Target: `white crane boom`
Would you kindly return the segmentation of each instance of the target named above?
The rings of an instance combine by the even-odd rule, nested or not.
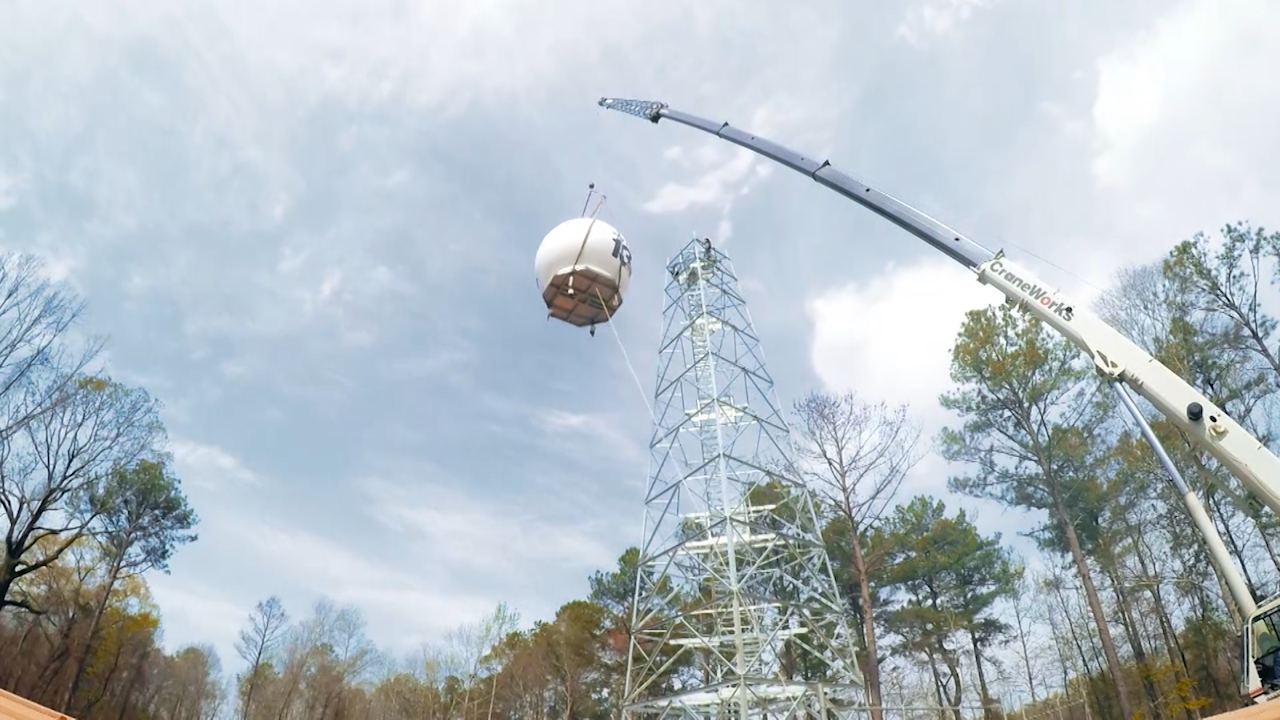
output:
[[[889,220],[976,273],[979,280],[998,289],[1014,303],[1023,306],[1090,356],[1102,375],[1130,386],[1238,478],[1245,488],[1280,517],[1280,458],[1199,391],[1085,307],[1076,305],[999,252],[993,252],[925,214],[845,174],[826,161],[815,160],[753,134],[669,108],[665,103],[602,97],[598,105],[655,122],[666,119],[701,130],[769,158],[812,179]]]

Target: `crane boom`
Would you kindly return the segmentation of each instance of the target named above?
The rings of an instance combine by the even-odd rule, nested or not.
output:
[[[979,281],[999,289],[1012,303],[1024,307],[1087,354],[1103,375],[1131,387],[1232,473],[1248,491],[1280,517],[1280,458],[1195,388],[1088,309],[1074,303],[999,252],[993,252],[916,209],[843,173],[826,160],[815,160],[756,135],[729,126],[675,110],[660,102],[602,97],[598,105],[657,123],[663,118],[709,133],[766,157],[796,171],[885,218],[975,272]]]

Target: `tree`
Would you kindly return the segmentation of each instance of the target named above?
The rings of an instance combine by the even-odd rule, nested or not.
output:
[[[1249,336],[1269,337],[1273,322],[1258,304],[1262,242],[1228,226],[1228,239],[1219,253],[1212,253],[1203,234],[1178,246],[1163,262],[1126,269],[1099,302],[1102,316],[1242,423],[1265,444],[1273,440],[1267,408],[1274,405],[1278,379],[1265,358],[1241,338],[1242,326],[1254,327]],[[1274,517],[1244,491],[1238,481],[1167,419],[1149,411],[1152,427],[1192,487],[1199,491],[1219,533],[1239,562],[1250,587],[1256,586],[1246,546],[1249,534],[1257,532],[1275,569],[1280,570],[1280,551]],[[1174,511],[1166,514],[1180,527],[1185,525],[1185,512],[1180,495],[1160,491],[1168,476],[1158,467],[1151,500]],[[1124,464],[1136,468],[1152,455],[1140,440],[1141,448],[1125,450]],[[1210,559],[1225,603],[1232,614],[1237,612],[1218,564]],[[1183,535],[1203,555],[1204,540],[1197,533]],[[1240,518],[1245,518],[1252,527],[1241,527]],[[1152,473],[1140,472],[1138,478],[1144,479]]]
[[[212,651],[200,650],[201,662],[179,661],[183,649],[171,655],[160,647],[160,616],[143,575],[131,575],[115,583],[88,656],[78,697],[81,720],[172,717],[211,718],[222,700],[222,688]],[[47,612],[37,616],[11,608],[0,614],[0,686],[45,705],[54,706],[64,697],[71,674],[70,650],[86,641],[90,606],[104,589],[106,572],[100,546],[86,535],[43,571],[22,577],[23,592]]]
[[[188,505],[177,478],[170,474],[164,464],[143,459],[131,467],[115,467],[110,470],[102,487],[92,489],[90,505],[97,509],[93,532],[107,566],[104,588],[89,620],[85,646],[79,653],[71,681],[62,705],[64,712],[70,713],[98,627],[112,590],[119,580],[152,570],[167,571],[168,561],[179,546],[193,541],[198,537],[189,531],[197,522],[196,514]]]
[[[159,692],[153,702],[153,712],[174,720],[212,720],[221,708],[223,701],[220,678],[221,662],[211,646],[187,646],[163,661],[164,671],[172,680],[159,688]]]
[[[0,445],[12,442],[31,421],[64,400],[68,386],[101,351],[101,340],[91,340],[77,351],[69,341],[68,332],[78,320],[84,308],[83,303],[70,289],[45,277],[42,261],[32,255],[0,252],[0,349]]]
[[[1266,286],[1266,265],[1270,262],[1274,274],[1280,270],[1274,262],[1280,252],[1280,233],[1268,233],[1245,224],[1224,226],[1220,245],[1215,250],[1210,238],[1200,233],[1176,246],[1161,267],[1173,297],[1181,298],[1182,317],[1171,328],[1170,354],[1184,363],[1175,369],[1266,444],[1275,440],[1274,414],[1277,390],[1280,386],[1280,357],[1275,349],[1277,320],[1262,307],[1261,296]],[[1267,513],[1257,499],[1244,492],[1239,483],[1198,448],[1188,447],[1188,455],[1205,483],[1206,504],[1214,514],[1227,545],[1239,559],[1251,588],[1256,584],[1243,554],[1244,541],[1230,531],[1230,507],[1223,507],[1220,499],[1225,495],[1259,535],[1276,570],[1280,572],[1280,530],[1273,513]],[[1271,285],[1280,275],[1272,274]]]
[[[1264,262],[1280,256],[1280,233],[1266,233],[1263,228],[1253,228],[1247,223],[1224,225],[1221,244],[1215,252],[1209,237],[1200,232],[1175,246],[1164,263],[1164,270],[1184,297],[1191,299],[1196,309],[1230,320],[1220,337],[1232,347],[1254,353],[1280,376],[1280,357],[1273,347],[1277,321],[1262,309],[1260,293],[1265,277]]]
[[[108,508],[97,502],[97,485],[115,468],[130,466],[140,460],[155,457],[165,435],[158,413],[158,404],[141,388],[130,388],[103,378],[83,376],[69,382],[58,372],[32,384],[26,395],[34,402],[43,402],[50,384],[65,388],[51,407],[28,420],[16,435],[0,446],[0,501],[7,524],[0,561],[0,608],[10,605],[36,611],[27,600],[11,596],[10,591],[15,581],[52,563]],[[48,551],[32,557],[38,546]],[[54,539],[56,543],[40,545],[45,538]]]
[[[571,601],[560,608],[552,622],[540,625],[535,631],[533,639],[534,645],[545,660],[553,699],[551,704],[552,716],[572,720],[603,720],[608,717],[607,708],[601,701],[605,682],[597,670],[597,661],[604,639],[603,627],[605,612],[599,605],[585,601]]]
[[[1028,601],[1033,584],[1028,580],[1025,561],[1020,561],[1013,569],[1016,576],[1011,597],[1011,608],[1014,616],[1018,645],[1018,658],[1021,662],[1027,683],[1027,688],[1033,705],[1038,702],[1032,656],[1029,643],[1030,619]]]
[[[1097,434],[1107,417],[1098,400],[1099,385],[1072,345],[1048,333],[1040,322],[1005,305],[968,312],[952,352],[951,377],[958,387],[939,398],[944,408],[957,412],[963,423],[960,429],[945,428],[938,439],[945,459],[974,467],[972,474],[953,476],[948,483],[955,492],[994,500],[1004,505],[1048,512],[1051,522],[1047,528],[1062,535],[1085,593],[1115,688],[1122,717],[1132,717],[1124,673],[1077,530],[1077,492],[1086,491],[1106,449]]]
[[[605,673],[612,680],[607,689],[611,714],[620,715],[626,689],[627,660],[630,652],[630,643],[633,636],[634,595],[639,571],[639,547],[630,547],[619,557],[617,569],[611,572],[598,571],[590,576],[588,600],[605,610],[605,641],[602,646],[600,662]]]
[[[992,612],[997,602],[1013,593],[1017,574],[997,534],[990,538],[982,536],[963,510],[949,517],[944,503],[919,495],[903,505],[898,505],[873,536],[872,543],[885,557],[884,584],[905,596],[905,601],[886,613],[886,623],[903,641],[904,650],[924,657],[932,669],[937,691],[947,706],[958,707],[960,700],[959,654],[964,643],[971,649],[986,715],[991,715],[993,702],[982,656],[1009,628]],[[940,660],[946,669],[945,677],[938,666]]]
[[[986,538],[980,534],[962,509],[954,519],[949,519],[960,561],[953,568],[958,586],[958,618],[967,634],[974,661],[984,714],[988,719],[999,715],[999,702],[992,693],[987,672],[990,663],[984,655],[1003,641],[1013,629],[994,613],[995,605],[1015,595],[1020,572],[1014,565],[1008,550],[1002,546],[1000,532]]]
[[[1070,720],[1115,716],[1125,685],[1145,690],[1151,714],[1164,720],[1191,720],[1238,704],[1232,623],[1215,598],[1214,577],[1205,549],[1144,440],[1132,431],[1069,348],[1021,317],[998,309],[970,315],[952,353],[958,388],[942,400],[961,421],[938,439],[946,457],[966,465],[949,483],[954,490],[1045,513],[1034,533],[1047,567],[1034,584],[1012,566],[999,536],[978,534],[969,514],[920,497],[885,512],[915,456],[917,437],[902,409],[862,405],[850,394],[799,406],[822,422],[796,424],[799,467],[774,467],[744,500],[773,510],[753,516],[753,533],[785,533],[800,520],[789,475],[820,491],[819,519],[835,576],[875,648],[859,647],[859,664],[874,660],[877,705],[956,705],[963,693],[978,694],[993,715],[995,697],[1030,694],[1014,716]],[[0,619],[0,686],[47,705],[70,704],[82,720],[209,720],[230,709],[239,720],[476,720],[616,717],[625,693],[629,640],[664,673],[637,694],[650,699],[706,679],[699,662],[710,652],[661,642],[661,621],[712,588],[660,589],[652,606],[634,611],[634,587],[654,585],[633,547],[588,579],[591,593],[524,629],[507,607],[406,658],[379,651],[366,636],[359,611],[321,599],[310,616],[292,625],[277,598],[259,603],[241,637],[230,708],[215,653],[200,644],[171,652],[162,647],[160,610],[150,600],[145,579],[193,536],[194,517],[166,469],[159,423],[134,456],[106,436],[127,400],[142,398],[139,427],[147,428],[145,394],[87,374],[50,313],[28,313],[15,331],[0,324],[0,429],[9,433],[0,449],[0,499],[9,515],[5,563],[11,577]],[[1194,239],[1161,264],[1126,269],[1099,304],[1107,319],[1266,441],[1273,442],[1280,377],[1266,356],[1277,340],[1260,295],[1280,237],[1236,228],[1221,246]],[[1280,532],[1268,514],[1253,512],[1234,480],[1172,424],[1156,417],[1151,425],[1206,505],[1252,585],[1266,590],[1280,577]],[[777,646],[783,681],[823,681],[825,667],[799,632]],[[802,576],[790,573],[784,590],[762,581],[743,589],[787,602],[806,593]],[[29,274],[25,301],[0,296],[0,308],[40,308],[31,298],[60,290]],[[12,288],[14,263],[0,264],[0,288]],[[48,494],[46,478],[72,478]],[[706,524],[689,520],[684,530],[703,534]],[[778,559],[755,556],[760,568]]]
[[[461,713],[465,716],[470,709],[471,689],[483,668],[486,655],[500,640],[514,630],[518,622],[518,616],[504,603],[500,603],[490,614],[475,623],[462,626],[449,633],[448,641],[455,661],[463,675],[460,679],[464,682],[465,688],[463,692]]]
[[[863,403],[852,393],[842,395],[814,392],[796,403],[794,410],[798,437],[794,445],[802,479],[814,489],[826,507],[849,525],[850,569],[858,588],[861,665],[873,720],[883,718],[879,668],[880,657],[876,646],[874,608],[869,576],[871,569],[861,541],[891,501],[906,474],[921,457],[916,448],[920,431],[908,418],[905,407],[890,410],[885,404],[871,405]]]
[[[255,691],[269,669],[273,654],[288,626],[288,617],[278,597],[271,596],[257,604],[249,619],[249,627],[240,632],[236,645],[237,654],[249,665],[242,681],[240,716],[242,720],[247,720],[250,715]]]

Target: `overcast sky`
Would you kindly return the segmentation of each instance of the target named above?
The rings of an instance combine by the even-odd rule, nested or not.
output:
[[[533,253],[546,230],[580,211],[588,181],[609,195],[605,217],[629,238],[636,272],[616,329],[651,393],[666,259],[695,233],[714,237],[734,259],[784,402],[820,386],[909,405],[931,436],[946,420],[935,400],[947,383],[948,351],[964,311],[997,299],[962,269],[897,229],[806,179],[683,126],[645,122],[596,107],[600,95],[647,98],[736,125],[821,157],[1021,260],[1052,282],[1090,296],[1123,264],[1155,259],[1175,240],[1239,219],[1280,224],[1280,85],[1267,79],[1280,64],[1280,4],[1264,0],[926,1],[598,0],[452,2],[384,0],[17,2],[0,3],[0,246],[38,252],[91,303],[86,327],[109,336],[111,371],[161,397],[183,483],[202,519],[199,542],[180,551],[170,575],[151,578],[170,646],[212,641],[233,669],[232,643],[254,602],[277,593],[298,617],[322,594],[362,607],[375,641],[404,651],[507,600],[531,622],[587,590],[586,578],[639,540],[649,418],[614,338],[547,322],[532,276]],[[932,458],[914,472],[911,490],[941,493],[948,469]],[[1008,529],[1031,522],[979,507],[983,529]]]

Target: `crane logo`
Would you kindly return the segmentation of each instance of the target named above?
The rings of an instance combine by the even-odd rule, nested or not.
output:
[[[1038,284],[1026,281],[1013,272],[1005,268],[1003,260],[995,260],[989,266],[990,272],[998,277],[1006,283],[1019,290],[1032,302],[1036,303],[1065,321],[1071,321],[1074,316],[1073,308],[1063,300],[1055,298],[1049,291]]]

